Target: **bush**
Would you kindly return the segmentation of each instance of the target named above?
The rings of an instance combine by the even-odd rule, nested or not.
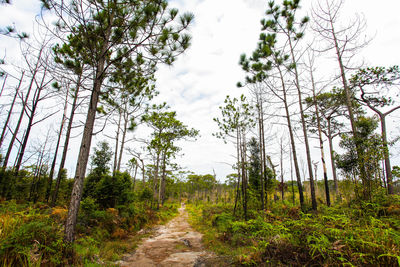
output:
[[[40,261],[47,262],[57,265],[64,263],[60,252],[64,250],[62,226],[52,219],[45,213],[50,212],[46,209],[41,211],[33,208],[29,208],[24,212],[8,212],[1,214],[0,221],[0,229],[2,230],[0,236],[0,262],[3,264],[13,262],[14,265],[23,265]]]
[[[192,209],[191,215],[197,223],[203,225],[205,232],[218,232],[213,236],[214,240],[207,240],[208,244],[217,244],[215,239],[226,243],[228,254],[235,254],[240,264],[260,265],[262,261],[275,265],[285,265],[300,266],[304,265],[327,266],[349,265],[358,266],[398,266],[400,259],[400,237],[399,226],[400,216],[389,212],[398,209],[398,196],[380,196],[380,200],[373,203],[361,202],[357,208],[346,208],[342,206],[330,208],[322,207],[319,214],[304,214],[296,207],[292,207],[280,204],[272,208],[272,212],[254,212],[255,218],[248,221],[237,220],[232,214],[232,209],[218,205],[200,206]],[[198,214],[194,211],[202,210],[202,214]],[[223,251],[219,247],[215,247],[216,251]]]

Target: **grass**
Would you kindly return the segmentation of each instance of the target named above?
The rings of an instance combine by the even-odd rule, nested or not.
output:
[[[191,222],[194,228],[203,233],[206,247],[218,254],[232,257],[237,265],[260,266],[271,264],[278,266],[282,265],[301,266],[337,266],[341,265],[356,266],[400,266],[400,230],[399,226],[400,214],[397,210],[400,202],[399,196],[391,196],[369,203],[361,202],[349,208],[347,203],[330,208],[322,206],[317,213],[304,214],[298,208],[289,204],[275,203],[270,205],[269,210],[261,211],[251,210],[248,222],[232,215],[232,206],[223,204],[215,205],[194,205],[188,206]]]
[[[140,203],[136,203],[132,206],[115,209],[99,210],[88,208],[83,208],[78,218],[77,235],[74,245],[75,261],[74,266],[113,266],[115,262],[121,259],[124,254],[134,251],[141,239],[150,236],[151,230],[138,234],[138,230],[145,228],[150,228],[155,225],[165,223],[177,214],[177,204],[169,203],[157,211],[153,211]],[[62,256],[66,248],[63,241],[63,228],[67,210],[61,207],[51,208],[44,204],[39,203],[34,205],[18,204],[14,201],[0,202],[0,266],[55,266],[66,265],[68,260]]]

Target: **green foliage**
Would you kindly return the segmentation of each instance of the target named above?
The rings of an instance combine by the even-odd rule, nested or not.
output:
[[[109,166],[113,153],[107,141],[103,141],[98,144],[97,148],[94,149],[94,153],[91,158],[91,164],[93,168],[94,166],[93,172],[99,173],[100,174],[104,174],[108,172],[110,166]]]
[[[322,206],[318,214],[304,214],[298,208],[280,204],[274,204],[271,212],[251,214],[253,218],[247,221],[241,221],[232,216],[232,207],[224,205],[202,205],[195,207],[190,207],[190,215],[195,226],[205,234],[206,245],[211,249],[223,254],[234,256],[237,262],[246,265],[258,265],[265,261],[275,265],[316,265],[321,266],[325,265],[378,266],[397,266],[399,257],[400,237],[399,226],[397,222],[400,218],[399,196],[388,196],[383,193],[375,196],[371,202],[361,202],[350,208],[344,205],[329,208]],[[212,233],[214,237],[207,233]]]
[[[62,265],[64,260],[60,252],[64,250],[63,235],[61,224],[48,213],[49,211],[45,206],[37,205],[33,207],[18,205],[14,202],[5,202],[0,204],[0,264],[6,264],[11,262],[15,265],[38,264],[47,262],[50,265]]]
[[[356,139],[348,134],[342,134],[339,146],[347,151],[346,152],[336,157],[337,167],[343,171],[345,175],[353,180],[355,184],[356,196],[359,197],[359,191],[362,191],[364,199],[366,198],[370,198],[372,191],[380,187],[379,174],[380,176],[380,160],[384,157],[381,137],[373,132],[377,128],[378,122],[374,118],[362,117],[361,115],[356,122],[356,126],[358,134],[358,138]],[[362,186],[361,190],[359,189],[358,178],[357,178],[361,172],[359,168],[359,160],[363,161],[362,165],[365,169],[366,176],[362,178],[360,174]],[[362,153],[357,156],[356,149],[356,143],[362,149]]]
[[[259,143],[255,137],[252,137],[249,142],[248,145],[250,154],[249,173],[249,181],[250,187],[257,191],[261,191],[260,180],[261,171],[260,164],[261,163],[260,156],[260,150]]]

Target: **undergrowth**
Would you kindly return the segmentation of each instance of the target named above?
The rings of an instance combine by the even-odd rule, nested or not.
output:
[[[77,235],[74,245],[74,266],[93,266],[110,265],[121,258],[124,253],[132,252],[143,235],[136,235],[137,231],[142,228],[165,222],[177,214],[177,204],[167,204],[156,212],[142,202],[133,203],[128,206],[99,210],[92,200],[86,199],[82,204],[78,218]],[[0,204],[0,266],[64,266],[68,264],[68,260],[63,255],[62,251],[67,251],[63,241],[64,233],[64,224],[67,214],[67,209],[60,207],[51,208],[44,203],[32,204],[18,204],[14,201],[5,201]]]
[[[339,205],[330,208],[322,207],[317,213],[307,214],[300,211],[298,207],[292,206],[288,203],[272,203],[268,210],[260,211],[252,211],[247,222],[232,214],[233,206],[224,204],[214,205],[189,205],[189,209],[192,223],[196,229],[204,233],[204,242],[208,248],[221,255],[228,255],[234,258],[237,265],[260,266],[400,266],[400,196],[390,196],[373,203],[364,202],[356,203],[350,209],[347,205]]]

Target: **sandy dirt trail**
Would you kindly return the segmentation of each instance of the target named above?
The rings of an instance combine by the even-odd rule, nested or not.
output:
[[[129,266],[146,267],[155,266],[159,267],[168,266],[184,267],[193,266],[206,266],[203,262],[207,259],[214,256],[210,253],[205,251],[202,245],[202,235],[192,229],[188,222],[188,215],[183,204],[179,210],[179,215],[165,225],[157,227],[154,235],[141,243],[134,253],[124,258],[124,260],[119,262],[119,266]]]

